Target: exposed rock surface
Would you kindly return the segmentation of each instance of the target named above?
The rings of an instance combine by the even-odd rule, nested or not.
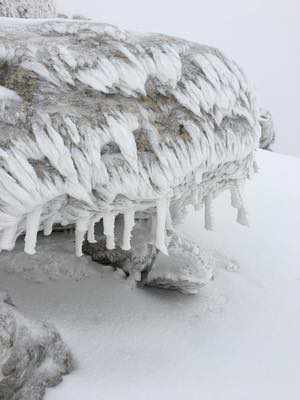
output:
[[[31,321],[19,313],[8,295],[4,292],[0,291],[0,400],[38,400],[42,399],[47,387],[54,386],[61,382],[63,375],[69,373],[72,369],[74,364],[71,353],[61,338],[55,327],[45,322],[39,322]]]
[[[48,18],[55,17],[56,13],[55,0],[0,0],[0,17],[25,18]]]
[[[53,223],[75,224],[76,254],[82,256],[82,244],[88,232],[88,241],[94,242],[94,224],[102,218],[107,250],[115,249],[114,225],[116,216],[122,214],[126,221],[122,235],[122,247],[126,252],[131,248],[130,236],[139,212],[146,213],[151,220],[152,243],[158,251],[167,252],[167,225],[175,221],[179,210],[189,204],[204,205],[206,210],[206,229],[212,229],[212,200],[219,191],[231,187],[235,193],[235,205],[239,212],[238,222],[245,223],[245,208],[238,187],[253,174],[254,154],[260,135],[259,114],[252,89],[240,68],[219,50],[167,36],[155,34],[140,35],[124,31],[112,26],[89,21],[63,20],[25,21],[0,20],[1,55],[0,63],[0,100],[3,105],[0,111],[0,203],[0,249],[11,250],[17,237],[25,232],[25,253],[34,254],[38,230],[44,230],[46,235],[51,234]]]

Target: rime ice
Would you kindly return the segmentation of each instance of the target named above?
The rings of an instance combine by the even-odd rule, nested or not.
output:
[[[132,233],[136,223],[136,216],[144,212],[152,222],[151,235],[147,242],[166,254],[169,241],[167,229],[188,204],[192,204],[198,209],[205,204],[205,228],[213,229],[213,199],[222,190],[231,189],[232,207],[237,208],[237,222],[248,225],[247,213],[239,191],[239,186],[252,175],[254,168],[254,152],[257,147],[260,135],[259,114],[251,86],[236,63],[215,49],[162,35],[140,35],[121,30],[113,26],[82,20],[22,20],[2,19],[0,23],[0,104],[0,250],[12,250],[18,235],[25,234],[25,252],[34,255],[38,232],[43,230],[45,235],[50,235],[55,224],[75,226],[75,254],[81,256],[83,242],[95,243],[95,224],[102,219],[107,249],[113,250],[117,246],[128,252],[132,246]],[[116,244],[115,220],[118,215],[123,215],[122,241]]]

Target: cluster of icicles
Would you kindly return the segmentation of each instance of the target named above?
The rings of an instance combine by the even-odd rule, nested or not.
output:
[[[104,235],[106,236],[106,245],[107,249],[111,250],[115,248],[115,218],[117,214],[114,210],[104,212],[90,216],[82,217],[77,220],[75,224],[75,252],[77,257],[82,257],[82,247],[83,243],[86,238],[91,243],[96,243],[95,236],[95,224],[103,220]],[[154,242],[157,249],[166,254],[168,254],[166,243],[166,225],[170,217],[169,208],[171,199],[167,196],[156,199],[155,238]],[[25,253],[32,255],[36,252],[37,235],[41,225],[40,221],[42,212],[42,207],[40,206],[26,216],[25,233],[25,244],[24,249]],[[238,185],[233,185],[230,187],[231,199],[231,206],[237,209],[237,222],[243,225],[249,225],[246,211],[240,189]],[[130,250],[131,246],[131,233],[135,223],[135,209],[129,209],[124,212],[124,228],[121,248],[126,251]],[[0,250],[13,250],[15,243],[17,237],[18,225],[14,224],[4,229],[0,234]],[[212,208],[213,200],[213,196],[210,193],[203,198],[205,222],[205,229],[212,230],[214,225]],[[45,237],[51,235],[55,218],[50,218],[42,223],[44,233]],[[202,199],[199,199],[199,190],[198,193],[197,200],[191,199],[195,209],[199,209],[202,203]]]

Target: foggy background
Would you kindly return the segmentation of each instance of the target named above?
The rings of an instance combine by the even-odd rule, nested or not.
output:
[[[274,119],[277,136],[274,150],[288,154],[300,156],[300,104],[298,100],[300,88],[300,0],[151,0],[107,0],[103,1],[93,0],[57,0],[59,11],[69,14],[80,14],[130,30],[149,32],[160,32],[181,37],[202,43],[218,47],[239,63],[256,87],[260,106],[270,110]]]

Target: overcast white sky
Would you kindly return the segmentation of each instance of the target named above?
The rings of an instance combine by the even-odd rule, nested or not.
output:
[[[275,149],[285,153],[300,156],[300,104],[299,100],[300,88],[300,0],[146,0],[57,0],[59,11],[71,14],[78,13],[131,30],[153,32],[161,32],[182,37],[202,43],[209,44],[220,48],[237,61],[243,68],[248,76],[255,84],[261,106],[268,109],[272,112],[275,121],[277,133],[277,143]]]

